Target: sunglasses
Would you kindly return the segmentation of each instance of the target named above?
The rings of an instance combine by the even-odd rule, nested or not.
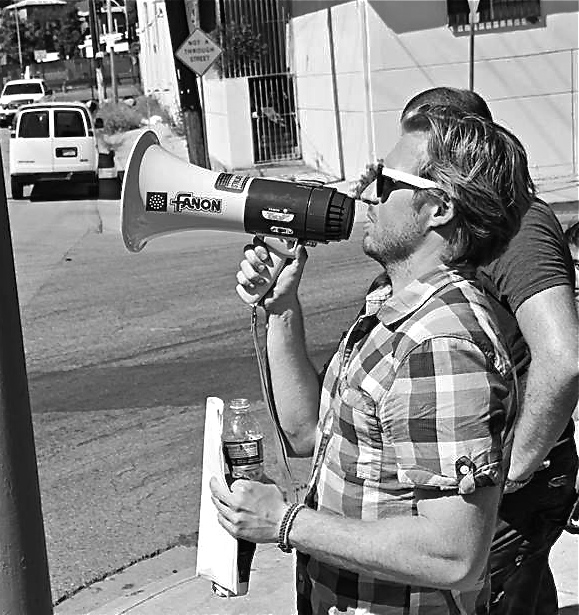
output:
[[[436,182],[419,176],[379,165],[376,181],[376,193],[381,202],[385,202],[392,191],[400,189],[410,189],[414,190],[418,189],[441,188]]]

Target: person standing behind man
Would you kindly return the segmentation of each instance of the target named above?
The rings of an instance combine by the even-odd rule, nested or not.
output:
[[[576,305],[579,313],[579,221],[569,225],[565,231],[564,236],[569,247],[574,267],[575,279],[574,292]],[[579,501],[578,499],[571,514],[567,525],[565,529],[569,532],[575,534],[579,534]],[[575,442],[577,447],[579,447],[579,407],[576,406],[573,414],[573,418],[575,425]],[[576,490],[579,494],[579,474],[576,480]]]
[[[574,292],[575,296],[576,305],[579,309],[579,221],[570,224],[563,234],[569,248],[574,268],[575,278]]]
[[[492,302],[508,339],[522,384],[510,466],[506,488],[499,512],[499,521],[491,552],[492,588],[493,596],[491,612],[495,615],[557,615],[558,609],[556,588],[548,560],[550,549],[565,527],[577,496],[574,488],[577,469],[577,455],[574,440],[572,414],[577,402],[579,386],[578,343],[579,338],[577,314],[574,304],[573,263],[559,222],[549,206],[537,198],[529,208],[527,202],[520,202],[521,209],[526,209],[519,231],[505,252],[479,270],[478,276]],[[443,104],[493,120],[487,104],[478,94],[468,90],[438,87],[420,93],[408,102],[401,116],[403,125],[407,115],[423,104]]]
[[[307,257],[305,247],[297,246],[296,259],[287,264],[262,304],[268,316],[267,345],[274,397],[281,425],[294,456],[313,456],[314,462],[305,504],[287,504],[279,487],[239,479],[227,491],[213,478],[211,485],[219,522],[234,536],[256,542],[277,542],[284,552],[297,548],[297,605],[299,614],[354,613],[400,615],[408,612],[471,615],[487,613],[489,590],[486,564],[508,461],[508,449],[516,402],[513,367],[494,314],[483,294],[473,284],[475,267],[505,246],[520,224],[520,208],[514,204],[532,200],[525,151],[509,132],[478,117],[433,107],[406,116],[402,135],[388,156],[382,173],[380,204],[369,207],[363,237],[363,251],[383,267],[391,282],[367,295],[365,308],[340,344],[321,381],[308,357],[298,288]],[[247,247],[236,279],[252,295],[269,280],[267,247],[258,241]]]

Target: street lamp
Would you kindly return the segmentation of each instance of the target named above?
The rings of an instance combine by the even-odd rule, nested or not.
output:
[[[469,15],[470,34],[469,55],[469,90],[474,90],[474,42],[475,30],[474,25],[477,18],[477,12],[480,0],[468,0],[470,10]]]

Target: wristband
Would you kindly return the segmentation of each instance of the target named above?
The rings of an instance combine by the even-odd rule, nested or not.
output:
[[[528,478],[522,480],[518,480],[506,479],[504,486],[504,493],[509,494],[519,490],[528,484],[533,478],[535,474],[531,474]]]
[[[282,519],[280,526],[278,537],[278,542],[277,546],[285,553],[289,553],[292,551],[292,547],[289,541],[289,534],[296,516],[300,510],[307,507],[303,504],[292,503],[287,509]]]

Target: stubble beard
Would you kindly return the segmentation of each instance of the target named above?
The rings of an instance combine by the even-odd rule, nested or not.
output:
[[[378,239],[372,238],[371,233],[366,233],[363,239],[363,250],[365,254],[380,264],[387,273],[391,274],[393,270],[406,263],[415,251],[423,236],[417,224],[404,228],[402,232],[396,235],[388,233],[383,235]]]

